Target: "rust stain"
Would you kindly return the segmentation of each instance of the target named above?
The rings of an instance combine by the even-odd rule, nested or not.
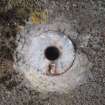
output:
[[[58,73],[56,68],[56,64],[49,64],[48,69],[46,73],[46,75],[55,76],[53,75],[58,75]]]

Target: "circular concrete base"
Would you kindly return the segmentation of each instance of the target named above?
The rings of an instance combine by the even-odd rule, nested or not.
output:
[[[25,74],[25,76],[31,84],[31,85],[34,89],[39,91],[42,92],[50,92],[48,91],[55,92],[53,91],[62,92],[66,92],[69,90],[74,89],[74,88],[85,80],[84,78],[85,74],[84,72],[86,71],[88,66],[88,62],[87,58],[83,54],[79,54],[76,52],[72,42],[63,32],[55,31],[46,31],[46,26],[43,26],[39,28],[34,26],[32,26],[27,28],[26,29],[26,30],[22,32],[21,31],[21,36],[23,36],[18,44],[17,50],[18,54],[16,60],[16,66],[15,64],[16,69]],[[46,49],[50,47],[51,48],[56,48],[59,52],[59,56],[55,59],[48,59],[45,54]],[[55,52],[49,52],[52,54],[48,54],[51,56],[49,57],[54,56]],[[41,30],[42,27],[43,29],[43,31],[39,31]],[[20,59],[19,61],[17,60]]]

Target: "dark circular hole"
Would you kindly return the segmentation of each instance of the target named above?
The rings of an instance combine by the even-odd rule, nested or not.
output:
[[[54,46],[52,46],[48,47],[45,51],[45,55],[48,60],[54,60],[58,59],[58,58],[60,55],[59,49]]]

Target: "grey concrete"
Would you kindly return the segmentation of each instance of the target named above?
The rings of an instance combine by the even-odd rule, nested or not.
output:
[[[49,0],[34,2],[36,0],[18,0],[16,3],[15,0],[8,0],[8,2],[3,2],[0,1],[0,64],[4,66],[0,66],[0,105],[105,105],[105,1],[103,0],[53,0]],[[32,8],[41,8],[39,7],[46,8],[47,8],[49,12],[49,23],[51,23],[54,19],[63,14],[70,21],[71,21],[74,27],[77,31],[79,35],[78,39],[75,40],[76,45],[79,52],[82,52],[86,54],[89,60],[92,65],[92,68],[90,69],[91,75],[89,73],[87,83],[84,84],[71,91],[67,94],[51,93],[46,94],[42,94],[26,86],[25,81],[24,75],[18,73],[9,66],[2,64],[6,60],[10,61],[11,59],[13,62],[11,52],[13,55],[13,51],[14,51],[16,46],[14,46],[16,32],[15,23],[24,25],[25,23],[25,19],[27,20],[32,10]],[[17,5],[20,6],[24,6],[24,8],[16,7]],[[9,38],[10,40],[11,38],[11,43],[6,43],[9,42]],[[19,4],[18,5],[18,1],[23,2]],[[11,49],[13,49],[13,50],[9,50],[7,46]],[[26,4],[25,6],[23,5]]]

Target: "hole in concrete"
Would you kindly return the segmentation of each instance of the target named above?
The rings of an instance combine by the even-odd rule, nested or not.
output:
[[[49,46],[51,47],[47,47],[45,51],[45,57],[49,60],[53,60],[51,61],[58,59],[60,55],[60,53],[59,49],[54,46]]]

